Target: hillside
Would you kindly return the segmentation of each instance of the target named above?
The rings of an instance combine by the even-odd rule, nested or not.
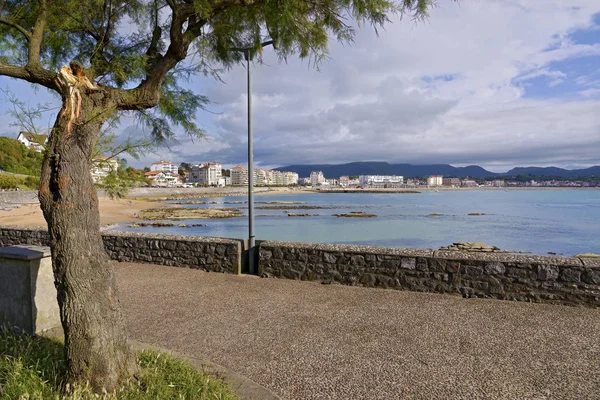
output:
[[[555,167],[519,167],[509,170],[505,175],[512,176],[521,175],[544,176],[553,176],[563,178],[585,177],[594,176],[600,176],[600,166],[596,166],[585,169],[568,170]]]
[[[450,177],[461,177],[468,176],[476,178],[483,178],[497,175],[478,166],[456,167],[446,164],[421,165],[403,164],[390,164],[386,162],[352,162],[352,163],[333,165],[329,164],[313,165],[293,165],[277,168],[276,170],[297,172],[302,177],[308,177],[311,171],[321,170],[326,177],[337,177],[345,175],[351,176],[372,174],[377,175],[399,175],[407,177],[421,177],[438,174]]]
[[[42,162],[43,158],[43,154],[28,149],[21,143],[15,139],[4,137],[0,137],[0,169],[8,172],[36,176],[40,176]]]
[[[596,166],[585,169],[568,170],[555,167],[520,167],[514,168],[505,173],[494,173],[486,170],[480,166],[454,167],[448,164],[415,165],[409,164],[390,164],[386,162],[353,162],[351,163],[334,165],[330,164],[304,165],[293,165],[277,168],[277,170],[297,172],[300,177],[308,177],[311,171],[322,171],[327,178],[335,178],[345,175],[349,176],[366,175],[399,175],[407,177],[423,177],[431,175],[442,175],[448,177],[461,177],[482,178],[497,177],[501,178],[515,177],[519,175],[530,175],[534,177],[547,177],[568,178],[600,176],[600,166]]]

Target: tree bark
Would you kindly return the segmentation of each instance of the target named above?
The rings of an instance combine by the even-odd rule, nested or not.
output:
[[[117,287],[113,266],[105,252],[101,235],[97,195],[90,173],[92,152],[101,127],[111,113],[111,103],[105,91],[79,88],[80,106],[66,90],[63,94],[63,107],[55,123],[44,158],[39,195],[42,211],[47,222],[51,241],[52,258],[57,295],[65,338],[65,352],[69,382],[89,380],[95,392],[112,391],[135,371],[136,365],[134,356],[127,341],[126,328],[117,295]]]

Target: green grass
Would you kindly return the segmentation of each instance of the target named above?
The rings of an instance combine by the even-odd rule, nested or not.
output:
[[[188,364],[161,353],[146,351],[136,353],[140,371],[138,377],[120,388],[115,393],[99,395],[94,394],[88,384],[83,383],[75,387],[71,387],[63,394],[60,390],[64,382],[65,370],[63,355],[63,345],[59,340],[35,336],[13,334],[7,330],[0,330],[0,400],[36,400],[40,399],[69,400],[100,399],[104,400],[165,399],[238,399],[222,380],[208,373],[197,370]]]

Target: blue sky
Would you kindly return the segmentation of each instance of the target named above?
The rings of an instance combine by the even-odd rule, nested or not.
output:
[[[417,163],[479,164],[493,171],[504,171],[514,166],[531,165],[576,168],[600,164],[600,3],[596,0],[554,0],[490,0],[485,2],[460,2],[440,1],[428,21],[421,23],[396,19],[377,35],[368,27],[360,30],[352,46],[332,42],[329,59],[317,70],[305,62],[293,59],[281,64],[267,47],[263,64],[253,66],[255,154],[257,163],[266,167],[303,163],[338,163],[364,160]],[[246,70],[238,65],[222,75],[224,83],[203,77],[192,80],[190,86],[211,98],[210,112],[196,116],[209,135],[207,140],[191,142],[183,136],[179,143],[131,163],[137,166],[147,165],[157,158],[196,163],[214,159],[228,166],[246,162]],[[35,93],[27,86],[0,76],[0,87],[7,87],[33,101],[57,101],[42,90]],[[3,101],[0,105],[0,134],[16,136],[18,129],[8,126],[7,105]],[[130,120],[121,125],[122,134],[144,134]],[[54,118],[47,116],[41,124],[47,126]]]

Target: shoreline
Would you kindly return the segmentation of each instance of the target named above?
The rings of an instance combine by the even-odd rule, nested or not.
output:
[[[532,190],[536,191],[553,190],[592,190],[600,190],[600,187],[446,187],[440,186],[442,187],[427,187],[405,188],[366,188],[362,189],[352,188],[346,188],[324,189],[314,190],[315,193],[362,193],[366,194],[373,193],[404,193],[411,194],[425,192],[440,192],[463,191],[525,191]]]
[[[102,191],[98,191],[101,230],[109,229],[119,224],[136,222],[138,212],[153,208],[172,207],[166,200],[181,200],[193,198],[238,197],[248,196],[247,188],[238,187],[220,188],[133,188],[126,198],[111,200]],[[259,187],[254,191],[257,197],[266,195],[283,196],[297,194],[332,194],[336,193],[389,194],[399,193],[408,194],[424,192],[476,191],[521,191],[534,190],[539,191],[592,190],[600,190],[600,187],[516,187],[498,188],[494,187],[456,188],[441,187],[421,188],[359,189],[324,189],[318,190],[303,187],[283,188],[273,188]],[[32,227],[45,227],[46,223],[37,201],[37,193],[33,191],[20,191],[18,192],[2,192],[0,199],[0,225],[16,225]]]
[[[100,226],[101,231],[109,229],[117,224],[133,222],[138,219],[134,215],[143,210],[164,205],[160,203],[143,200],[117,199],[113,200],[108,198],[99,196]],[[27,202],[29,203],[7,203],[12,207],[7,210],[0,210],[0,225],[15,225],[29,227],[48,227],[40,208],[39,203]]]

